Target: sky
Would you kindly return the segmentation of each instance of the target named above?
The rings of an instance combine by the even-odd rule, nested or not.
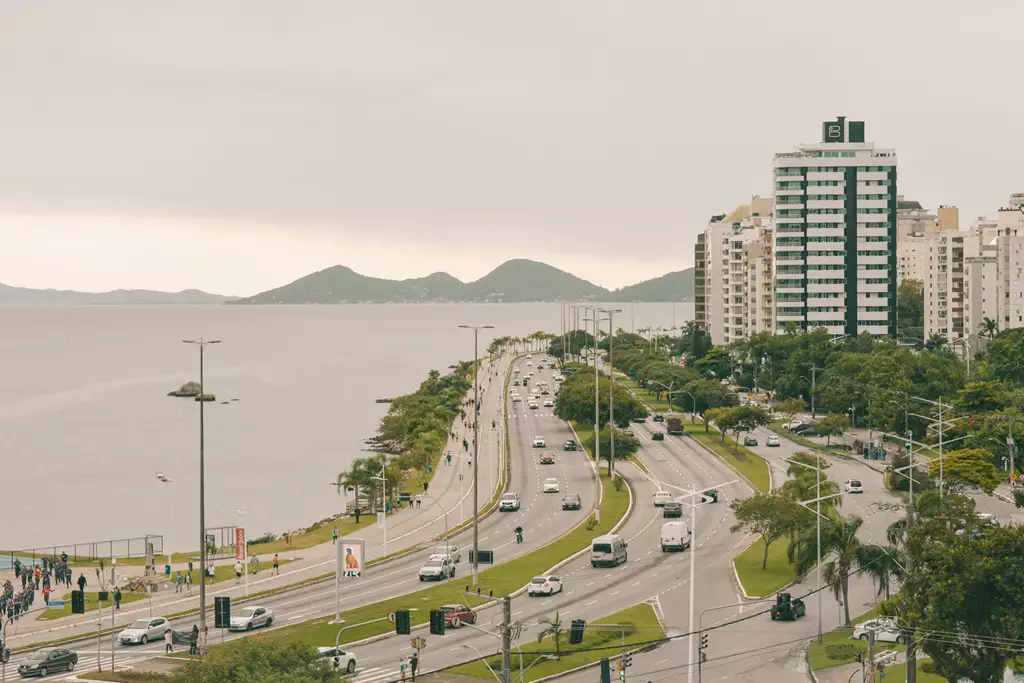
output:
[[[199,289],[232,295],[254,294],[338,263],[365,274],[398,279],[445,271],[464,280],[476,279],[511,257],[544,261],[606,287],[619,287],[693,265],[693,242],[710,217],[771,191],[771,155],[820,138],[820,122],[842,116],[866,122],[867,139],[899,153],[899,192],[928,206],[958,205],[963,229],[978,215],[993,215],[1013,191],[1024,191],[1024,91],[1019,87],[1024,3],[1017,0],[862,0],[858,2],[687,0],[520,0],[514,3],[473,0],[291,0],[178,0],[174,2],[3,0],[0,17],[0,283],[96,291],[118,288]]]

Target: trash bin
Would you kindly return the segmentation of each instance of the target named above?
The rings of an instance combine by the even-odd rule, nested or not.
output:
[[[168,562],[168,564],[165,564],[165,576],[170,576],[171,574],[171,566]]]

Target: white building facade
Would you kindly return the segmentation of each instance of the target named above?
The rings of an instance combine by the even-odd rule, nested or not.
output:
[[[878,149],[864,140],[864,123],[840,118],[823,124],[822,142],[800,145],[795,152],[774,155],[775,202],[774,207],[775,237],[774,251],[775,333],[783,333],[791,326],[803,330],[826,328],[831,334],[856,336],[864,331],[876,336],[896,336],[895,302],[897,279],[896,226],[897,157],[893,150]]]

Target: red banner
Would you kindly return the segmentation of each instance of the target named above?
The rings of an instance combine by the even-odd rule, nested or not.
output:
[[[246,555],[245,528],[236,528],[235,532],[236,552],[236,560],[242,561],[246,560],[247,554]]]

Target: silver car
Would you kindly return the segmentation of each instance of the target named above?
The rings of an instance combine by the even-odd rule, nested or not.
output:
[[[153,640],[159,640],[163,638],[165,633],[170,627],[169,622],[164,618],[156,617],[158,618],[142,619],[137,620],[119,633],[118,640],[122,645],[135,644],[140,644],[144,645]]]
[[[248,631],[258,627],[271,627],[274,617],[273,612],[267,608],[259,606],[243,607],[237,614],[232,614],[230,618],[230,623],[229,630],[234,631]]]
[[[455,565],[450,557],[445,557],[440,559],[429,560],[419,571],[419,581],[434,580],[440,581],[455,576]]]
[[[429,560],[441,559],[445,557],[451,558],[453,562],[457,563],[461,561],[461,553],[456,545],[450,545],[446,547],[442,546],[435,548],[429,558]]]

